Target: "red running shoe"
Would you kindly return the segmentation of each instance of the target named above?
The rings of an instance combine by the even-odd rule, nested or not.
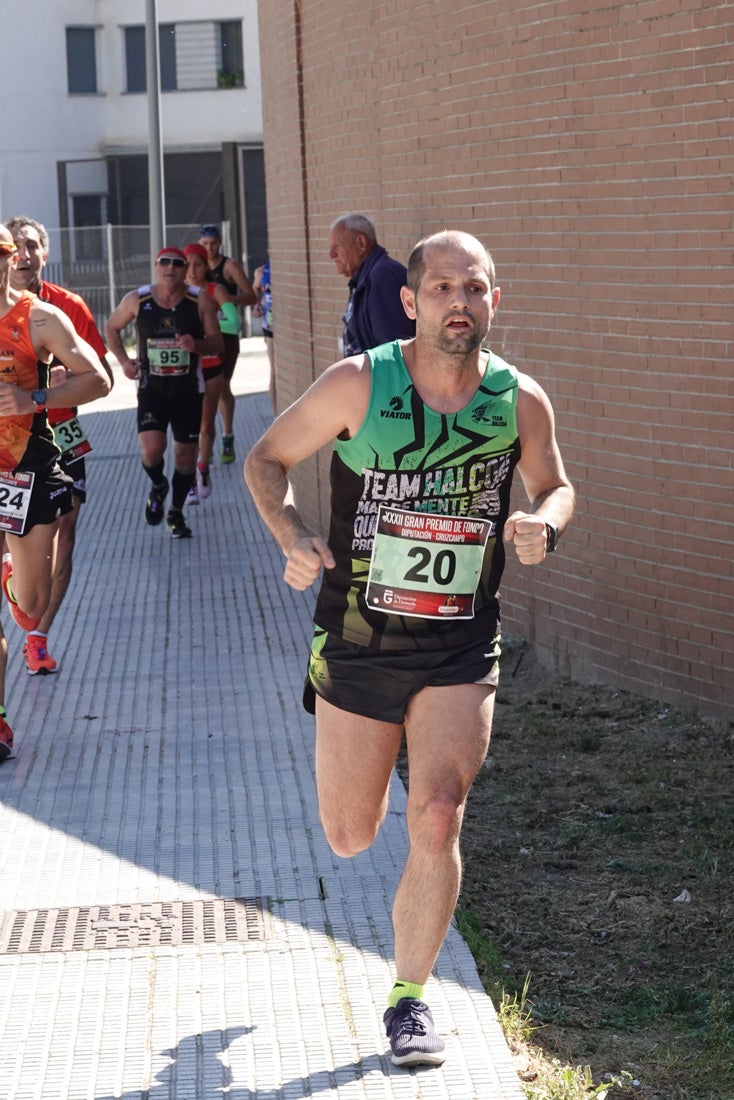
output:
[[[13,744],[13,734],[4,715],[0,715],[0,764],[10,756]]]
[[[46,637],[38,634],[28,634],[23,649],[23,655],[29,675],[44,675],[57,673],[57,662],[48,654]]]
[[[4,554],[2,560],[1,579],[2,589],[8,602],[11,613],[16,623],[27,633],[36,629],[41,618],[32,618],[20,608],[9,586],[9,582],[12,577],[12,562],[9,554]]]

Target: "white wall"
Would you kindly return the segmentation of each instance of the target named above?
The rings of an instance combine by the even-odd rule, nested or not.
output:
[[[97,156],[99,151],[98,136],[103,129],[104,97],[69,97],[67,91],[65,25],[95,25],[100,5],[91,0],[54,0],[54,4],[29,3],[25,0],[2,0],[0,7],[0,39],[3,45],[4,60],[0,68],[0,100],[6,107],[6,123],[0,130],[0,214],[4,218],[23,211],[51,225],[58,224],[56,160]]]
[[[0,217],[25,212],[52,226],[59,224],[56,165],[58,161],[95,158],[113,152],[144,151],[147,146],[147,96],[125,93],[123,26],[145,23],[145,0],[58,0],[41,4],[24,0],[0,0],[0,35],[4,62],[0,66],[0,103],[12,106],[12,123],[0,129]],[[158,0],[159,23],[211,20],[242,19],[245,79],[244,89],[184,90],[163,94],[160,101],[164,150],[187,149],[214,150],[227,141],[263,141],[256,0],[212,0],[205,6],[198,0]],[[98,95],[68,95],[67,86],[65,29],[67,25],[98,26],[97,53]]]

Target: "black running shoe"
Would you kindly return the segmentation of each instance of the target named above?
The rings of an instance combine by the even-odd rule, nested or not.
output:
[[[383,1018],[392,1053],[392,1063],[398,1066],[413,1066],[423,1064],[437,1066],[445,1061],[445,1045],[435,1028],[431,1012],[426,1004],[418,1000],[410,998],[401,998],[395,1008],[387,1008]]]
[[[185,519],[183,513],[180,509],[171,508],[168,512],[166,518],[169,529],[173,538],[175,539],[192,538],[192,532]]]
[[[163,484],[152,487],[146,503],[145,514],[145,518],[147,523],[152,526],[156,526],[160,524],[163,519],[164,515],[163,505],[169,489],[169,482],[165,478]]]

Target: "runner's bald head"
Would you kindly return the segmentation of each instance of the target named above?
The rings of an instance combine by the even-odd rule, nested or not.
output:
[[[426,269],[426,254],[429,250],[452,248],[463,252],[475,261],[479,259],[487,274],[492,290],[496,279],[494,262],[492,256],[481,242],[470,234],[460,231],[446,229],[424,237],[414,247],[409,258],[407,272],[407,285],[416,294]]]

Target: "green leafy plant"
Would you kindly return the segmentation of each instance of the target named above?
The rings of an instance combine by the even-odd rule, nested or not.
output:
[[[244,86],[244,75],[242,71],[229,71],[220,69],[217,73],[217,83],[219,88],[230,89]]]
[[[534,1080],[524,1085],[527,1100],[606,1100],[612,1088],[628,1086],[633,1079],[625,1071],[619,1076],[609,1075],[602,1084],[594,1084],[590,1067],[563,1065],[558,1059],[550,1058],[532,1043],[534,1033],[543,1028],[533,1019],[533,1006],[529,999],[530,974],[526,975],[521,991],[508,992],[502,983],[502,956],[484,931],[480,917],[470,909],[460,908],[455,911],[454,921],[458,930],[464,938],[479,966],[485,988],[498,1006],[498,1018],[507,1041],[514,1053],[524,1051],[534,1067]]]
[[[546,1073],[542,1079],[525,1086],[527,1100],[606,1100],[614,1087],[627,1088],[632,1082],[631,1075],[625,1071],[620,1076],[610,1075],[605,1082],[595,1086],[589,1066],[579,1067],[563,1066],[556,1058],[546,1064]]]

